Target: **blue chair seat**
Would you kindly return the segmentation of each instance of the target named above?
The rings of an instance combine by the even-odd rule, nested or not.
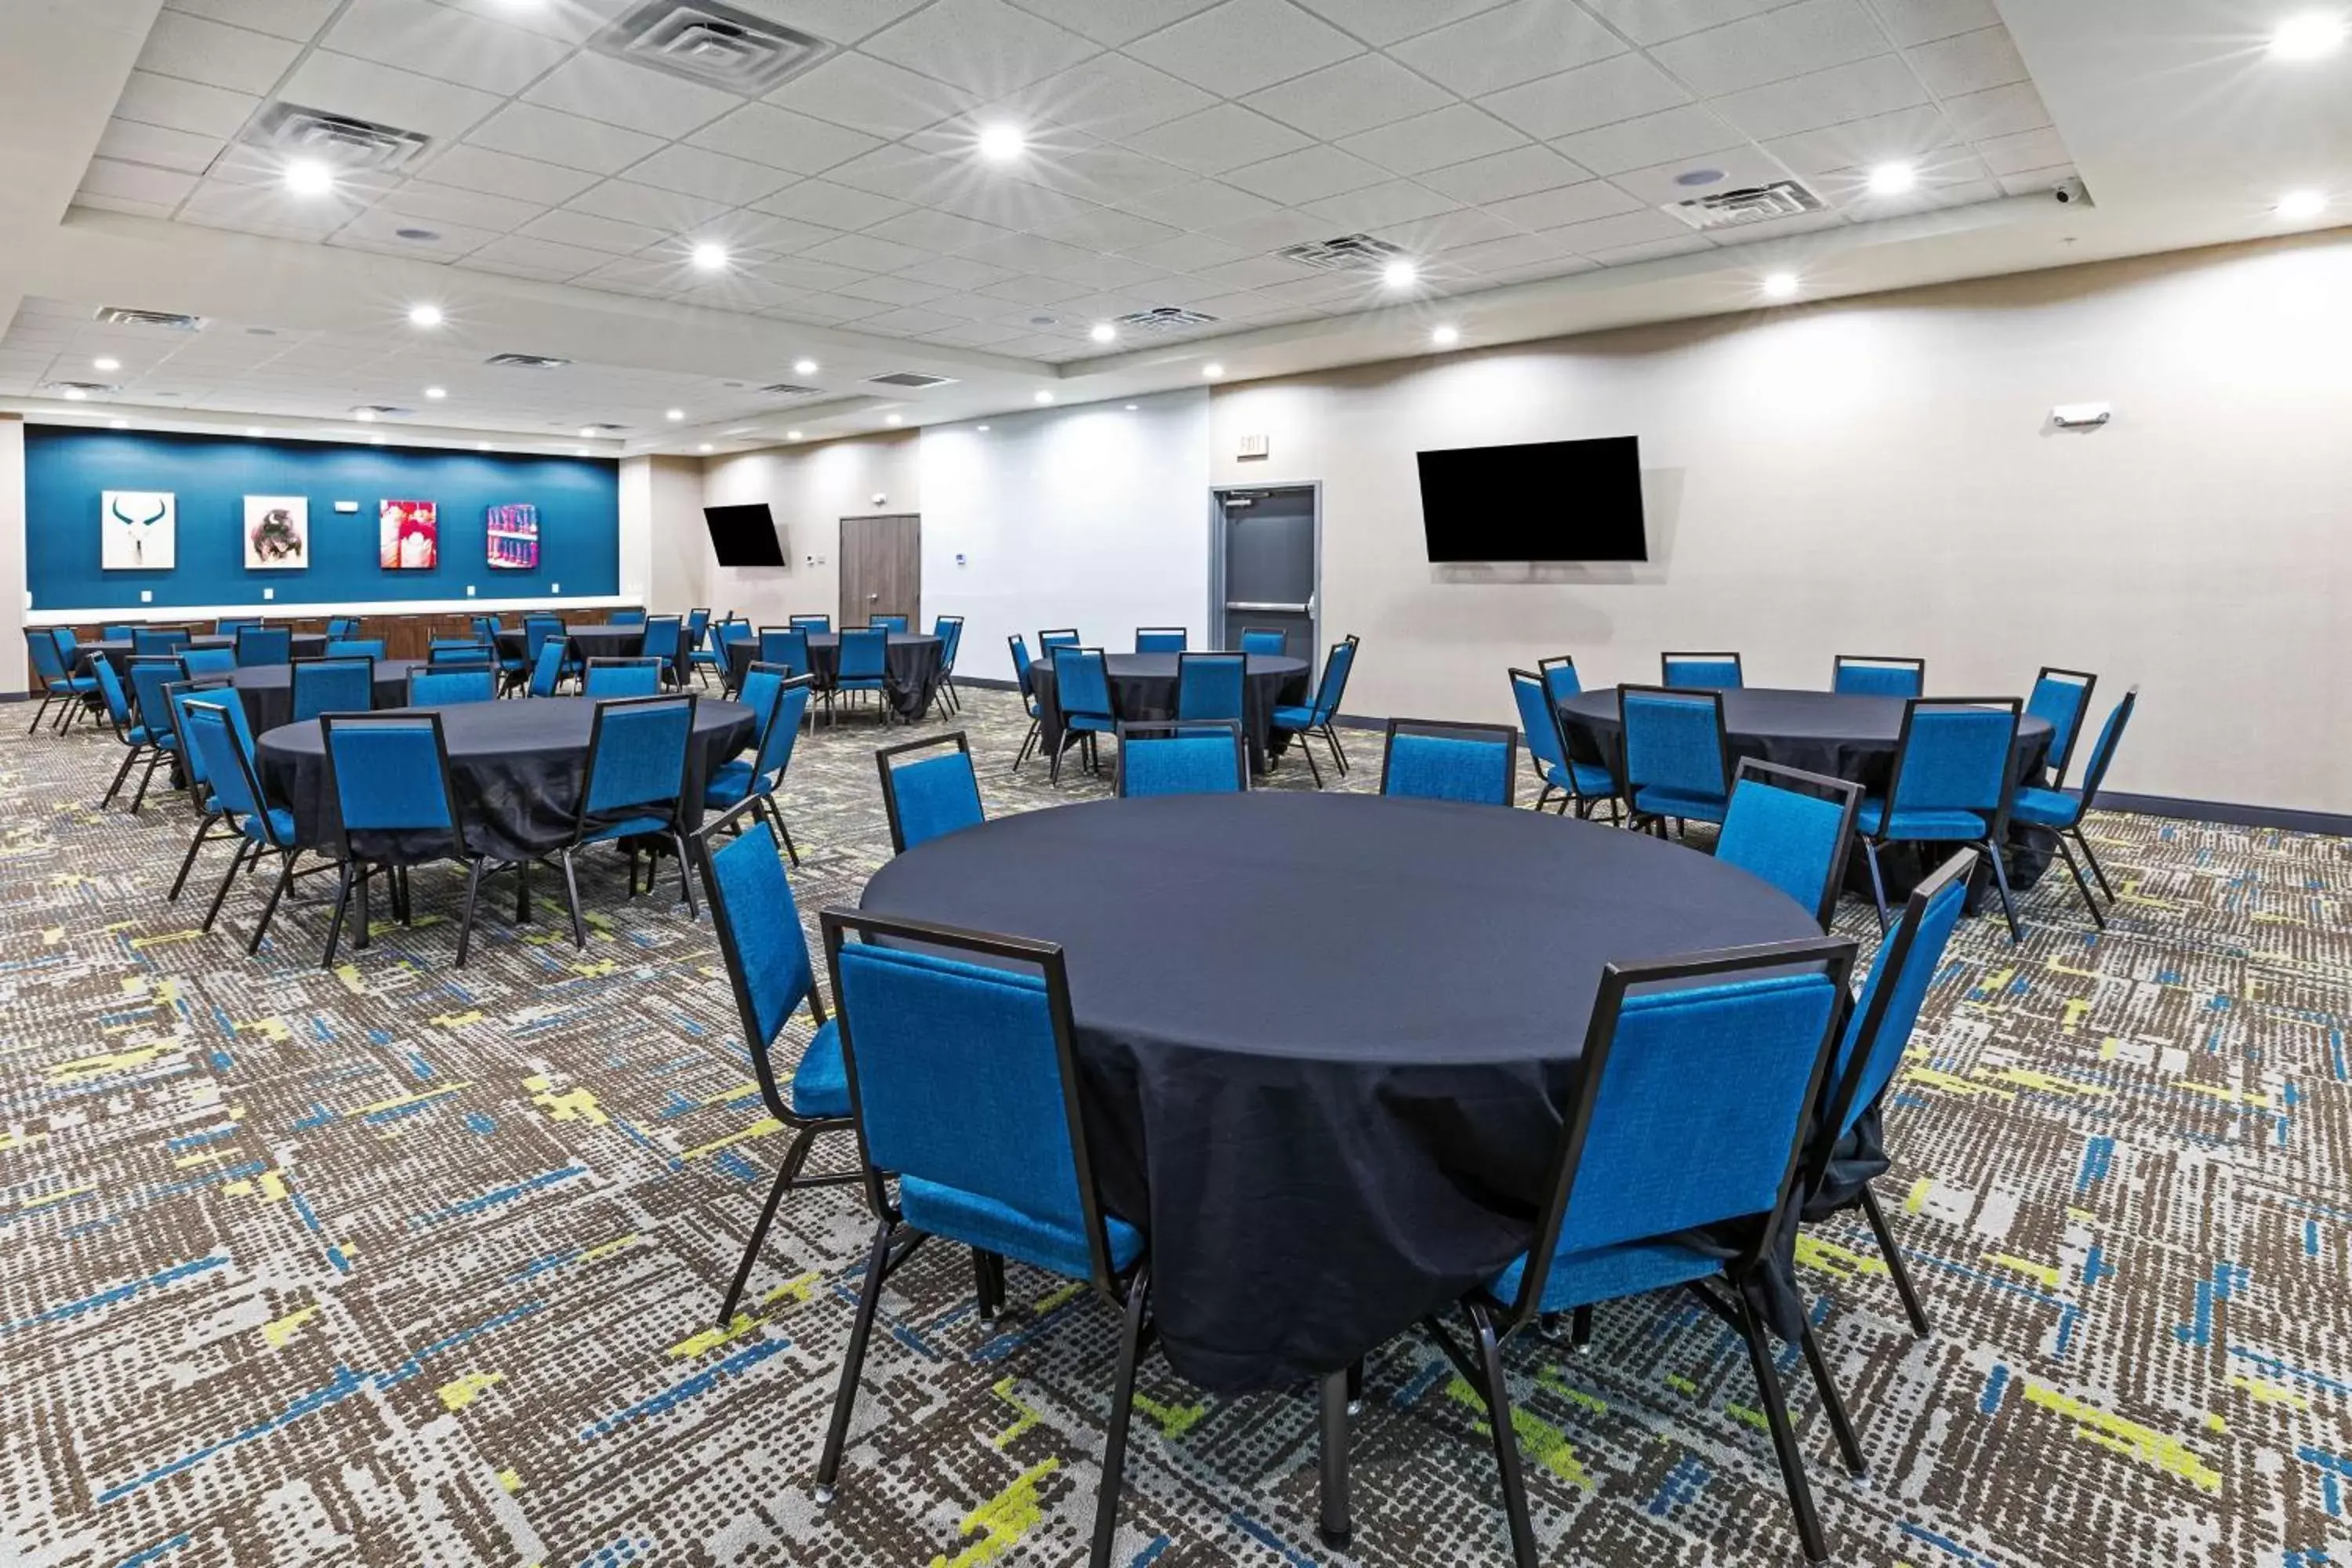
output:
[[[1727,812],[1728,805],[1727,798],[1677,791],[1659,786],[1650,786],[1637,791],[1633,804],[1637,810],[1647,815],[1720,824]]]
[[[739,803],[749,794],[756,774],[751,762],[740,759],[724,763],[710,778],[706,787],[705,805],[713,807],[728,807]]]
[[[295,821],[289,809],[273,806],[266,809],[271,836],[265,837],[260,822],[249,816],[240,822],[240,827],[246,837],[257,843],[279,846],[294,843]]]
[[[2018,788],[2011,813],[2014,819],[2033,825],[2056,829],[2069,828],[2075,825],[2083,810],[2081,796],[2075,792],[2029,785]]]
[[[1615,787],[1614,781],[1607,769],[1600,764],[1570,761],[1565,770],[1556,764],[1548,764],[1544,771],[1547,782],[1558,788],[1572,789],[1575,794],[1587,798],[1606,797],[1613,794]]]
[[[1065,715],[1064,726],[1067,731],[1103,733],[1115,733],[1117,727],[1115,720],[1089,714]]]
[[[1037,1219],[995,1199],[906,1175],[900,1181],[900,1205],[907,1221],[915,1227],[1076,1279],[1088,1279],[1092,1271],[1087,1242],[1078,1231]],[[1143,1237],[1130,1226],[1112,1215],[1105,1215],[1112,1270],[1124,1271],[1143,1251]]]
[[[833,684],[836,689],[885,689],[886,677],[878,676],[849,676],[836,677]]]
[[[1543,1291],[1540,1310],[1549,1312],[1673,1287],[1711,1276],[1721,1270],[1724,1261],[1673,1241],[1655,1238],[1556,1255]],[[1504,1303],[1516,1300],[1528,1258],[1523,1253],[1487,1286],[1488,1293]]]
[[[1885,813],[1885,800],[1873,797],[1863,801],[1856,818],[1857,829],[1872,837],[1886,837],[1904,841],[1975,842],[1987,837],[1990,826],[1985,817],[1975,812],[1954,809],[1914,810],[1895,813],[1890,833],[1881,834],[1881,824]]]
[[[97,684],[94,677],[78,676],[59,679],[49,683],[50,689],[79,694],[88,694],[96,691]]]
[[[583,835],[582,843],[605,842],[623,837],[645,835],[667,837],[671,831],[671,824],[666,817],[644,816],[630,818],[608,826],[597,828]]]
[[[1317,721],[1314,710],[1307,706],[1277,706],[1272,711],[1271,727],[1293,731],[1304,731],[1314,726]]]
[[[152,744],[155,743],[155,738],[147,726],[141,724],[131,726],[127,733],[130,743],[135,746]]]
[[[790,1105],[796,1115],[808,1120],[846,1118],[853,1112],[839,1037],[838,1019],[828,1019],[812,1038],[793,1075],[789,1090]]]

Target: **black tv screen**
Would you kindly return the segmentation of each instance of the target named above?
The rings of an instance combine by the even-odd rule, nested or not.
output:
[[[718,564],[724,566],[781,566],[787,564],[769,507],[765,503],[709,507],[703,509]]]
[[[1648,560],[1637,437],[1625,437],[1425,451],[1417,454],[1428,557],[1432,563],[1517,562],[1637,562]]]

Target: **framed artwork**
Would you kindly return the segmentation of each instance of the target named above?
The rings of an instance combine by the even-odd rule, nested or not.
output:
[[[433,500],[383,500],[379,501],[379,565],[385,570],[433,570],[437,564],[437,506]]]
[[[299,569],[308,567],[309,526],[307,496],[248,496],[244,499],[244,564],[247,569]]]
[[[170,492],[105,491],[101,495],[101,570],[169,570],[175,565],[175,496]]]
[[[493,506],[488,510],[487,549],[488,565],[494,569],[529,570],[539,565],[539,522],[535,506],[525,503]]]

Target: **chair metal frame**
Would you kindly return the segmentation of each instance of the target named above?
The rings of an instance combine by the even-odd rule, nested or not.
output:
[[[1734,795],[1741,780],[1752,778],[1766,785],[1824,798],[1841,807],[1840,823],[1825,884],[1814,912],[1825,934],[1832,932],[1835,908],[1841,897],[1860,805],[1866,791],[1859,784],[1752,757],[1742,757],[1735,763],[1732,786]]]
[[[789,675],[781,668],[755,662],[747,668],[746,675],[762,671],[780,675],[779,685],[767,712],[757,724],[751,746],[753,782],[745,800],[765,803],[764,815],[777,831],[793,866],[797,868],[801,863],[795,844],[772,795],[773,784],[763,787],[759,784],[759,765],[788,690],[798,687],[814,693],[814,677],[811,674]],[[803,721],[813,731],[814,702],[804,705]],[[744,801],[727,807],[726,816],[732,816]]]
[[[942,614],[935,616],[933,634],[941,643],[940,667],[938,685],[934,692],[934,701],[943,720],[950,719],[961,710],[961,696],[954,685],[954,662],[960,652],[960,642],[966,618],[961,616]]]
[[[1122,1315],[1122,1328],[1089,1556],[1089,1568],[1109,1568],[1138,1363],[1159,1335],[1149,1312],[1151,1268],[1148,1236],[1140,1254],[1123,1274],[1112,1270],[1105,1213],[1081,1109],[1081,1077],[1074,1044],[1076,1033],[1065,954],[1060,945],[915,921],[893,920],[836,907],[821,911],[820,921],[836,1005],[843,996],[839,966],[845,935],[971,955],[982,963],[1032,965],[1043,977],[1058,1065],[1091,1274],[1087,1285]],[[856,1064],[853,1021],[845,1005],[840,1007],[840,1034],[867,1202],[877,1221],[814,1491],[819,1504],[832,1501],[866,1350],[884,1285],[929,1236],[907,1225],[868,1152]],[[1002,1259],[982,1253],[974,1259],[982,1315],[992,1319],[1003,1302]]]
[[[268,815],[268,801],[254,766],[254,759],[238,738],[238,731],[220,704],[189,700],[184,705],[192,713],[200,709],[222,714],[222,722],[228,729],[236,762],[257,806],[261,837],[257,841],[239,829],[239,837],[244,842],[221,879],[200,929],[208,934],[213,929],[226,899],[249,853],[257,868],[265,847],[280,855],[279,874],[247,942],[248,956],[257,954],[272,919],[295,877],[295,866],[304,849],[299,844],[279,844]],[[234,821],[235,814],[224,808],[220,816]],[[182,743],[193,745],[193,737],[182,737]]]
[[[1029,726],[1010,770],[1017,773],[1019,767],[1042,742],[1042,719],[1032,680],[1034,663],[1022,636],[1018,633],[1008,635],[1007,641],[1016,678],[1016,685],[1029,717]]]
[[[75,710],[89,693],[78,690],[69,684],[74,679],[72,668],[75,657],[68,655],[57,627],[25,627],[24,632],[28,648],[28,668],[41,680],[41,700],[26,733],[34,734],[54,704],[60,704],[61,711],[52,721],[53,732],[61,733],[70,725]],[[58,663],[61,674],[53,678],[39,668],[37,661],[31,658],[30,649],[37,641],[46,641]]]
[[[975,795],[978,791],[976,765],[971,763],[971,753],[967,732],[959,730],[949,734],[904,742],[877,750],[875,757],[894,855],[905,853],[907,848],[893,779],[895,759],[908,753],[952,747],[963,754],[973,773]],[[985,821],[985,803],[982,797],[982,816]]]
[[[1170,719],[1119,721],[1117,730],[1118,752],[1114,773],[1114,790],[1116,798],[1130,798],[1128,786],[1129,740],[1143,736],[1147,750],[1153,735],[1180,738],[1191,732],[1229,734],[1234,745],[1238,793],[1247,793],[1251,786],[1246,740],[1239,721],[1224,719]]]
[[[1554,739],[1570,781],[1564,788],[1542,773],[1542,763],[1530,742],[1527,754],[1542,787],[1530,809],[1542,810],[1556,790],[1560,795],[1558,815],[1573,815],[1580,819],[1590,821],[1603,797],[1612,808],[1612,825],[1622,823],[1626,805],[1616,794],[1602,797],[1587,796],[1576,782],[1567,729],[1547,674],[1549,668],[1564,663],[1573,669],[1573,658],[1568,655],[1541,661],[1538,672],[1513,667],[1507,673],[1514,682],[1523,679],[1536,682],[1542,692]]]
[[[557,850],[577,948],[585,950],[587,931],[579,900],[572,857],[588,843],[584,837],[590,822],[590,800],[608,713],[647,704],[686,704],[687,735],[680,757],[680,773],[676,795],[670,799],[668,836],[678,855],[681,892],[690,921],[699,916],[689,878],[683,825],[688,780],[692,773],[698,694],[686,692],[596,700],[570,842]],[[635,897],[635,849],[630,856],[630,897]],[[658,802],[641,803],[643,815],[653,815]],[[640,805],[623,808],[632,814],[640,814]]]
[[[1848,668],[1909,670],[1917,677],[1919,695],[1925,695],[1926,658],[1903,656],[1885,656],[1834,654],[1831,691],[1839,692],[1838,677]]]
[[[1115,733],[1119,716],[1116,713],[1117,693],[1108,678],[1107,654],[1101,647],[1060,644],[1055,645],[1046,661],[1055,673],[1055,707],[1063,721],[1061,742],[1049,758],[1049,783],[1058,784],[1061,759],[1075,736],[1083,762],[1089,771],[1099,775],[1101,770],[1097,736],[1105,732]],[[1056,655],[1066,650],[1081,657],[1091,656],[1101,664],[1108,710],[1075,710],[1068,704]],[[1074,717],[1106,720],[1109,730],[1076,730],[1069,721]]]
[[[1727,806],[1735,769],[1720,689],[1677,688],[1661,685],[1623,684],[1619,687],[1619,745],[1612,772],[1626,807],[1625,825],[1633,831],[1651,831],[1660,838],[1667,837],[1664,816],[1639,811],[1634,803],[1636,787],[1630,775],[1630,723],[1626,716],[1625,698],[1636,694],[1668,698],[1684,702],[1708,701],[1712,705],[1719,752],[1724,766],[1723,797]]]
[[[878,720],[886,730],[897,714],[890,700],[890,678],[887,654],[890,634],[886,628],[870,626],[863,627],[848,627],[837,634],[835,668],[833,676],[822,687],[828,726],[836,727],[840,721],[835,700],[837,692],[851,700],[845,706],[856,707],[855,699],[860,691],[872,691],[876,697]],[[882,635],[880,669],[873,675],[853,675],[845,678],[842,672],[853,637],[864,639],[877,632]],[[843,679],[860,681],[877,680],[877,686],[842,687]],[[814,666],[814,649],[810,656]]]
[[[2105,928],[2105,915],[2069,846],[2069,836],[2112,907],[2116,898],[2083,829],[2084,819],[2092,809],[2121,735],[2136,710],[2138,687],[2132,686],[2105,722],[2099,741],[2095,742],[2078,793],[2073,823],[2062,828],[2032,822],[2027,825],[2051,833],[2074,882],[2099,929]]]
[[[1727,949],[1686,957],[1606,965],[1583,1044],[1580,1081],[1552,1156],[1543,1202],[1516,1298],[1505,1303],[1477,1288],[1462,1300],[1471,1345],[1459,1345],[1433,1312],[1423,1320],[1424,1328],[1487,1409],[1516,1563],[1522,1568],[1538,1566],[1501,1346],[1517,1331],[1544,1315],[1540,1310],[1626,994],[1634,985],[1664,984],[1821,963],[1832,984],[1845,988],[1857,948],[1851,939],[1820,937]],[[1735,1289],[1719,1292],[1709,1279],[1693,1281],[1685,1288],[1742,1338],[1763,1400],[1768,1427],[1808,1559],[1821,1563],[1828,1554],[1765,1331],[1737,1285],[1770,1254],[1783,1225],[1790,1223],[1797,1176],[1811,1119],[1801,1114],[1779,1186],[1780,1198],[1763,1224],[1722,1269]],[[1867,1466],[1809,1323],[1800,1340],[1844,1458],[1858,1474]],[[1839,1039],[1840,1011],[1833,1006],[1818,1049],[1804,1105],[1816,1106]]]
[[[1504,751],[1502,806],[1516,809],[1516,787],[1519,733],[1516,726],[1475,722],[1391,717],[1384,727],[1379,794],[1387,797],[1392,752],[1399,734],[1491,743],[1500,742]]]
[[[1339,775],[1344,778],[1351,768],[1336,731],[1339,706],[1361,643],[1359,636],[1350,632],[1327,649],[1326,660],[1305,706],[1315,719],[1304,731],[1286,731],[1298,735],[1300,754],[1307,760],[1315,788],[1323,785],[1309,742],[1318,737],[1326,742]],[[1332,693],[1328,709],[1323,702],[1324,690],[1331,673],[1332,662],[1343,646],[1349,650],[1338,691]]]
[[[229,823],[222,832],[214,829],[224,823],[226,814],[217,806],[209,780],[198,784],[192,752],[183,758],[183,766],[187,768],[192,801],[201,815],[175,879],[167,894],[167,902],[175,902],[183,891],[203,845],[224,838],[242,840],[242,835]],[[242,699],[236,697],[234,685],[226,676],[214,675],[166,683],[162,689],[168,706],[173,708],[175,732],[185,699],[174,695],[200,690],[227,691],[242,707]]]
[[[2019,698],[1921,698],[1907,700],[1882,814],[1880,831],[1875,837],[1857,830],[1856,836],[1864,845],[1882,935],[1889,929],[1890,918],[1877,851],[1888,844],[1906,841],[1889,837],[1916,715],[1920,709],[1969,709],[2004,711],[2010,716],[2011,739],[2003,767],[2003,780],[1999,805],[1989,816],[1990,830],[1982,840],[1969,841],[1986,851],[2013,944],[2021,942],[2021,933],[2000,844],[2005,838],[2018,781],[2014,762],[2016,741],[2023,703]]]
[[[2092,702],[2098,679],[2095,673],[2056,667],[2042,667],[2037,674],[2033,687],[2038,688],[2044,679],[2058,678],[2063,680],[2081,679],[2079,710],[2063,748],[2055,748],[2044,758],[2044,767],[2052,788],[2062,788],[2075,748],[2079,745],[2092,711]],[[2030,706],[2030,689],[2025,703]]]
[[[416,712],[325,715],[320,718],[328,798],[337,801],[339,882],[320,964],[331,971],[342,925],[355,888],[358,895],[358,916],[353,944],[362,951],[370,945],[370,879],[378,868],[383,871],[395,916],[404,926],[412,923],[413,907],[408,871],[411,866],[454,858],[468,867],[456,963],[461,970],[467,963],[480,886],[488,869],[520,869],[516,862],[498,862],[494,867],[486,855],[473,848],[466,834],[466,817],[451,770],[440,713],[427,710]],[[355,727],[412,727],[421,723],[429,725],[444,797],[450,818],[449,835],[454,853],[417,861],[365,861],[355,854],[350,828],[342,823],[334,749],[335,731]]]
[[[174,744],[168,748],[153,741],[159,728],[139,690],[135,674],[142,666],[166,662],[173,668],[178,681],[184,682],[193,679],[183,659],[179,655],[133,655],[126,661],[131,702],[137,711],[140,724],[149,731],[150,742],[146,764],[131,801],[131,811],[135,816],[140,810],[154,773],[165,761],[175,756],[180,742],[177,713],[167,713],[163,728],[172,733]],[[233,684],[224,673],[212,676],[226,687]]]
[[[1733,668],[1739,683],[1738,689],[1744,689],[1744,668],[1740,654],[1736,651],[1662,651],[1660,689],[1685,691],[1729,689],[1721,688],[1675,687],[1672,680],[1673,662],[1679,659],[1711,662],[1728,662]]]

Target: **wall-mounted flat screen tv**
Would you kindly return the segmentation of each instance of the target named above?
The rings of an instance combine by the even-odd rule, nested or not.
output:
[[[703,509],[718,565],[731,567],[782,566],[787,563],[770,509],[765,503],[709,507]]]
[[[1423,451],[1417,456],[1428,559],[1433,563],[1526,562],[1637,562],[1648,560],[1637,437],[1624,437]]]

